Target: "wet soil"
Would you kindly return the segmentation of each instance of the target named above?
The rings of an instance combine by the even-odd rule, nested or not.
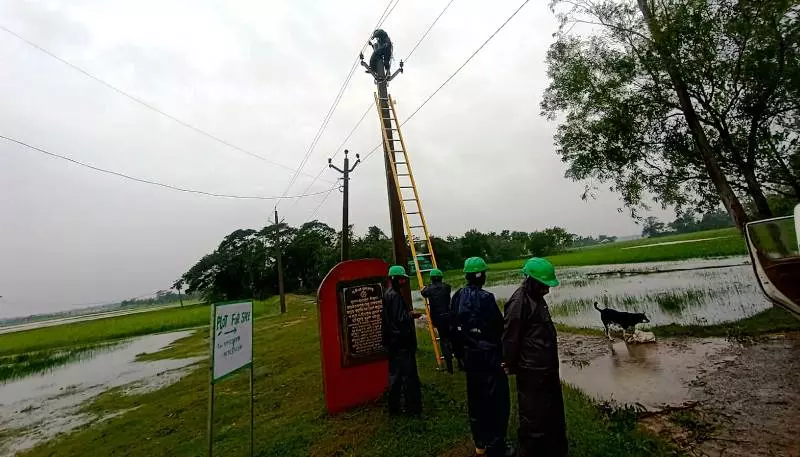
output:
[[[562,380],[580,388],[600,401],[609,401],[619,404],[640,404],[647,410],[642,421],[643,427],[673,443],[689,456],[730,457],[759,456],[800,457],[800,333],[764,337],[744,345],[715,338],[663,339],[654,344],[628,345],[617,339],[612,343],[601,337],[566,334],[559,335]]]
[[[674,442],[690,455],[717,457],[771,456],[800,457],[800,333],[767,337],[749,346],[733,346],[709,357],[709,363],[690,386],[692,398],[697,403],[681,412],[667,411],[644,420],[643,425],[652,431]]]

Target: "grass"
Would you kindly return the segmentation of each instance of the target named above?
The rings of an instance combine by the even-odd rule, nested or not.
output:
[[[114,344],[95,344],[87,346],[82,346],[71,348],[64,350],[48,350],[36,352],[30,352],[0,357],[0,382],[21,378],[32,374],[45,372],[54,368],[59,367],[83,358],[92,357],[96,352]]]
[[[597,265],[682,260],[697,258],[723,257],[747,254],[747,248],[744,240],[735,228],[728,228],[677,235],[620,242],[611,243],[582,248],[546,257],[557,267]],[[526,259],[514,260],[490,264],[488,279],[490,284],[521,278],[520,271]],[[460,285],[463,281],[463,273],[459,270],[447,270],[445,274],[445,281]],[[709,240],[689,243],[627,249],[634,247],[667,242],[697,240],[707,238],[718,238]],[[416,288],[416,279],[412,278],[412,287]]]
[[[781,308],[773,307],[749,317],[735,322],[711,325],[686,325],[672,324],[654,327],[650,329],[659,337],[679,337],[683,336],[700,337],[725,337],[735,339],[760,336],[765,334],[789,331],[800,331],[800,320]]]
[[[420,349],[417,358],[423,386],[423,418],[389,420],[383,399],[333,417],[324,412],[316,312],[307,300],[292,296],[289,313],[256,320],[254,329],[255,387],[255,455],[262,457],[355,456],[409,457],[442,455],[464,457],[471,455],[465,396],[465,381],[462,374],[449,375],[434,370],[432,349],[426,334],[419,333]],[[119,416],[59,437],[21,454],[28,457],[107,455],[145,456],[188,456],[205,455],[208,382],[208,364],[202,361],[196,370],[178,382],[163,389],[138,395],[124,395],[121,388],[107,392],[85,406],[85,412],[102,415],[135,408]],[[605,412],[578,390],[565,385],[564,392],[571,456],[671,456],[665,444],[637,429],[635,422]],[[244,373],[216,386],[215,453],[219,455],[248,455],[248,375]],[[165,351],[165,355],[204,354],[207,350],[206,332],[199,331]],[[512,417],[510,433],[515,429],[517,421]]]
[[[208,304],[200,304],[179,308],[170,308],[119,316],[10,333],[0,335],[0,356],[16,355],[34,351],[55,351],[135,336],[191,328],[208,324],[210,310]],[[253,306],[256,317],[278,313],[278,298],[274,297],[265,301],[256,301]]]

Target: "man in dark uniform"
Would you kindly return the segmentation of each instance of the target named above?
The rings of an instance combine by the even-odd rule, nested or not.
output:
[[[441,353],[445,361],[448,373],[453,373],[453,354],[450,342],[450,314],[451,286],[443,281],[443,274],[441,270],[437,269],[430,270],[430,277],[431,283],[422,289],[421,295],[428,300],[432,324],[436,328],[439,338]]]
[[[411,308],[404,303],[400,290],[402,285],[409,279],[403,266],[392,266],[389,270],[391,285],[384,294],[383,298],[382,321],[382,331],[383,343],[388,352],[389,372],[389,408],[391,416],[401,413],[401,396],[405,397],[405,404],[407,413],[414,416],[421,415],[421,387],[416,364],[415,354],[417,347],[416,334],[414,320],[416,312],[412,314]]]
[[[381,29],[376,29],[371,38],[375,40],[374,44],[370,41],[373,52],[370,58],[369,69],[373,74],[377,74],[379,66],[383,66],[385,75],[389,77],[390,71],[390,66],[393,55],[393,45],[387,33]]]
[[[502,456],[506,454],[506,436],[510,411],[510,402],[508,380],[502,366],[502,349],[501,340],[503,329],[503,318],[493,294],[481,289],[485,283],[488,267],[483,259],[476,257],[465,260],[464,271],[468,286],[458,290],[453,296],[451,308],[453,315],[453,344],[456,355],[462,355],[467,379],[467,390],[470,424],[477,455],[485,455],[489,457]]]
[[[523,270],[526,279],[505,304],[505,326],[503,336],[504,361],[507,372],[516,375],[517,381],[519,416],[519,457],[567,457],[568,448],[562,391],[559,375],[559,364],[556,333],[544,296],[548,294],[550,288],[559,285],[552,263],[542,258],[532,258],[525,263]]]

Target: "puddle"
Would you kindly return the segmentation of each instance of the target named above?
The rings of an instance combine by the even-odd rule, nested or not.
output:
[[[14,438],[0,444],[0,456],[9,456],[43,441],[97,419],[79,412],[82,403],[97,396],[111,388],[129,385],[128,393],[139,393],[165,386],[179,379],[189,371],[188,367],[203,358],[199,357],[176,360],[165,360],[145,362],[135,362],[137,354],[157,352],[177,340],[191,335],[192,330],[140,337],[123,342],[106,351],[99,351],[94,357],[54,369],[46,373],[22,378],[0,385],[0,430],[21,430],[20,434],[13,431]]]
[[[559,268],[558,272],[562,285],[551,290],[548,300],[553,318],[557,322],[576,327],[602,328],[599,314],[593,307],[594,302],[619,310],[633,312],[644,312],[650,320],[650,325],[662,325],[671,323],[708,325],[738,320],[755,314],[772,306],[763,296],[746,257],[650,263]],[[511,275],[513,283],[487,286],[498,299],[507,299],[518,286],[518,276]],[[415,292],[415,306],[422,307],[421,297]],[[497,271],[498,276],[507,274]]]
[[[613,343],[607,343],[605,353],[583,364],[576,364],[563,360],[560,369],[562,380],[578,387],[591,396],[601,400],[611,400],[623,404],[639,403],[649,410],[658,410],[668,406],[679,406],[693,399],[691,388],[694,380],[714,369],[715,365],[708,363],[711,357],[731,347],[724,339],[669,339],[650,344],[628,345],[618,340]]]

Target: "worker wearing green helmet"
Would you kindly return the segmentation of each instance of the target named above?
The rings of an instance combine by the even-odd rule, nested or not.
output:
[[[493,294],[483,289],[488,269],[486,262],[481,257],[472,257],[465,260],[463,271],[468,285],[456,291],[452,299],[451,308],[453,331],[453,343],[456,354],[461,358],[466,372],[468,408],[471,430],[476,449],[476,454],[490,457],[507,455],[506,436],[510,410],[510,401],[508,380],[502,366],[502,347],[503,317]]]
[[[544,298],[551,288],[559,285],[553,266],[547,259],[535,257],[526,262],[522,270],[525,278],[521,286],[514,292],[505,305],[505,325],[502,339],[503,343],[504,362],[507,373],[516,375],[519,416],[519,457],[541,456],[564,457],[568,451],[562,391],[559,375],[559,365],[556,330]]]
[[[409,415],[418,416],[421,412],[421,387],[415,357],[417,346],[416,333],[414,319],[420,315],[412,311],[410,306],[405,303],[400,291],[403,285],[409,280],[404,267],[396,265],[389,268],[390,287],[386,290],[383,297],[382,320],[382,339],[388,355],[389,383],[389,392],[388,399],[390,415],[398,415],[401,411],[401,396],[405,396],[406,411]]]
[[[453,355],[450,334],[450,314],[451,286],[443,281],[443,274],[441,270],[437,269],[433,269],[429,272],[430,284],[424,287],[420,294],[428,301],[431,319],[431,322],[437,331],[442,357],[444,358],[447,370],[451,375],[453,372]]]

